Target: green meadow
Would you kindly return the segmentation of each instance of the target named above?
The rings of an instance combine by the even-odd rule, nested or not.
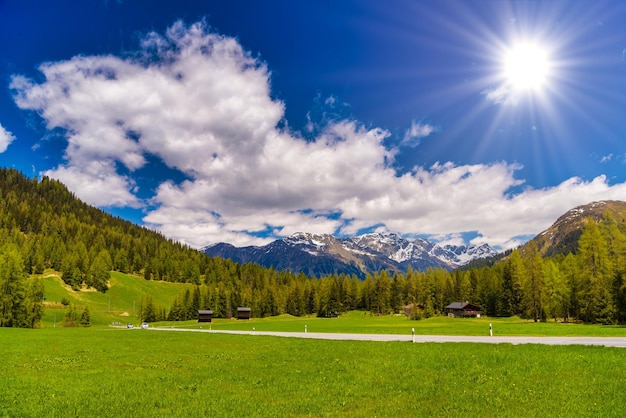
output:
[[[326,341],[258,336],[154,331],[99,327],[93,328],[0,329],[0,376],[0,417],[62,417],[249,416],[378,416],[382,417],[449,416],[469,413],[484,416],[622,416],[626,413],[624,351],[617,348],[575,346],[503,345],[454,343],[444,344],[416,344],[401,342]]]
[[[472,336],[489,335],[490,324],[494,335],[521,336],[596,336],[600,337],[619,336],[626,336],[626,326],[610,326],[555,322],[535,322],[518,318],[494,318],[466,319],[438,316],[417,321],[409,320],[405,315],[394,315],[376,316],[366,312],[352,311],[335,318],[293,317],[288,315],[239,321],[234,319],[215,319],[210,323],[199,324],[195,321],[155,323],[154,326],[185,328],[209,328],[216,330],[244,330],[294,332],[302,332],[306,329],[310,332],[401,334],[410,335],[413,328],[418,335],[468,335]]]
[[[46,276],[46,313],[40,329],[0,329],[0,417],[167,417],[212,416],[216,417],[321,416],[389,417],[442,416],[477,414],[484,416],[590,416],[620,417],[626,415],[626,370],[623,366],[626,353],[622,348],[493,344],[338,341],[294,339],[254,335],[167,332],[109,327],[110,323],[138,323],[139,303],[150,293],[156,306],[166,307],[188,285],[163,282],[152,282],[113,272],[108,293],[74,292],[53,275]],[[554,323],[536,323],[515,318],[454,319],[440,316],[413,322],[402,315],[377,316],[355,311],[333,318],[279,316],[242,321],[215,318],[211,324],[199,324],[195,321],[158,323],[150,326],[301,332],[329,332],[410,334],[412,327],[417,334],[448,335],[488,335],[491,323],[495,335],[626,336],[625,327]],[[62,328],[60,322],[67,308],[60,303],[64,298],[77,306],[89,306],[93,325],[88,328]]]

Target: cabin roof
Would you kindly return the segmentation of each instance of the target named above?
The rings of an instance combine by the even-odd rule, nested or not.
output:
[[[479,306],[472,304],[468,302],[453,302],[446,307],[446,309],[465,310],[478,310],[482,309]]]

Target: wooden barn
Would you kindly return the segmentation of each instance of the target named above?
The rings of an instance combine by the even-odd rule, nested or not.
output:
[[[238,307],[237,310],[237,319],[240,320],[247,320],[251,318],[251,308],[245,307]]]
[[[199,310],[198,313],[198,322],[212,322],[213,311],[211,310]]]
[[[483,313],[480,307],[471,303],[467,302],[456,302],[452,303],[445,308],[448,316],[453,318],[464,317],[472,317],[479,318]]]

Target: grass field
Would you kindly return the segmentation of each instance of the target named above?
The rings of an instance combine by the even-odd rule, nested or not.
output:
[[[491,323],[494,335],[539,336],[626,336],[626,327],[577,324],[573,323],[536,322],[514,318],[494,318],[466,319],[438,316],[413,322],[403,315],[373,316],[365,312],[355,311],[342,315],[338,318],[294,317],[287,315],[265,318],[254,318],[248,321],[239,321],[232,319],[214,319],[210,326],[216,330],[250,330],[254,327],[257,331],[303,332],[306,325],[308,332],[368,333],[389,334],[403,334],[410,335],[413,328],[418,335],[488,335]],[[195,321],[174,323],[157,323],[158,326],[172,326],[182,328],[208,328],[210,324],[200,324]]]
[[[108,293],[75,292],[65,287],[58,277],[50,276],[45,279],[47,307],[41,330],[0,329],[0,417],[51,417],[260,416],[349,416],[378,417],[475,415],[488,416],[626,416],[624,349],[606,347],[468,344],[458,343],[435,344],[425,343],[303,340],[262,336],[156,332],[110,328],[112,322],[139,324],[135,314],[142,296],[152,294],[155,305],[165,306],[186,288],[184,284],[146,281],[114,272]],[[327,332],[409,334],[414,327],[416,334],[447,335],[488,335],[490,323],[496,335],[581,336],[626,336],[626,327],[553,323],[536,323],[515,318],[454,319],[440,316],[413,322],[401,315],[375,316],[362,312],[350,312],[338,318],[295,318],[288,315],[244,321],[216,319],[210,324],[190,322],[152,324],[177,327],[271,331],[292,331]],[[58,302],[64,298],[91,309],[92,328],[55,328],[66,312]]]
[[[478,414],[482,416],[622,416],[626,413],[624,349],[603,347],[469,344],[415,344],[400,342],[327,341],[192,333],[174,333],[105,328],[67,329],[0,329],[0,376],[0,416],[19,417],[63,417],[246,416],[378,416],[382,417],[449,416],[463,414]]]

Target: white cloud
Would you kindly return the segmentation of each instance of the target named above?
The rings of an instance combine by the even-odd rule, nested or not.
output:
[[[145,153],[159,156],[168,165],[187,173],[201,171],[209,177],[232,166],[233,149],[241,157],[259,153],[263,139],[282,117],[283,106],[269,97],[268,70],[247,54],[235,40],[208,33],[201,22],[186,28],[180,21],[169,29],[165,38],[152,33],[143,43],[145,49],[142,61],[107,56],[97,57],[77,57],[65,62],[44,64],[40,68],[47,80],[39,85],[19,76],[13,78],[11,86],[16,92],[16,102],[20,107],[40,110],[49,128],[59,127],[67,129],[68,145],[65,155],[68,167],[79,167],[96,160],[119,161],[132,171],[145,165]],[[100,175],[115,175],[106,169]],[[247,161],[237,161],[244,166]],[[93,172],[84,181],[93,177]]]
[[[101,207],[126,206],[137,208],[143,205],[133,193],[136,189],[133,179],[116,174],[113,162],[93,160],[81,165],[60,166],[55,169],[45,171],[41,174],[60,180],[81,199],[93,205]]]
[[[613,157],[613,156],[612,152],[611,154],[604,156],[602,156],[600,162],[603,163],[611,161]]]
[[[435,126],[427,123],[419,122],[412,121],[411,125],[405,133],[401,144],[407,146],[413,147],[419,145],[420,140],[430,135],[438,130]]]
[[[429,238],[435,241],[442,246],[448,245],[455,246],[467,245],[465,241],[461,234],[457,233],[453,234],[438,235],[432,236]]]
[[[317,137],[307,140],[278,126],[284,115],[284,104],[271,98],[270,72],[265,65],[249,55],[235,39],[210,33],[203,22],[187,26],[178,22],[163,35],[152,33],[144,38],[140,52],[130,59],[111,56],[83,56],[40,66],[46,80],[39,84],[18,75],[10,83],[20,108],[37,110],[51,128],[65,128],[68,143],[63,164],[44,173],[65,182],[80,198],[99,206],[141,206],[134,174],[155,157],[168,167],[183,172],[188,180],[178,184],[163,177],[149,204],[157,208],[148,213],[143,221],[170,237],[198,247],[223,240],[238,245],[259,245],[271,239],[265,235],[289,235],[299,231],[321,233],[353,233],[373,226],[405,234],[430,234],[458,242],[459,233],[475,230],[485,242],[506,247],[516,244],[516,237],[540,232],[570,208],[599,199],[626,199],[626,184],[610,185],[603,176],[588,182],[575,178],[546,189],[526,189],[512,196],[510,191],[524,182],[514,176],[521,167],[504,162],[461,166],[446,162],[401,173],[392,168],[397,151],[383,145],[390,132],[377,128],[367,128],[353,120],[336,120],[313,130]],[[414,121],[404,137],[409,142],[434,133],[434,126]]]
[[[15,139],[14,135],[10,132],[5,129],[4,129],[2,125],[0,125],[0,153],[2,153],[6,151],[8,147]]]

